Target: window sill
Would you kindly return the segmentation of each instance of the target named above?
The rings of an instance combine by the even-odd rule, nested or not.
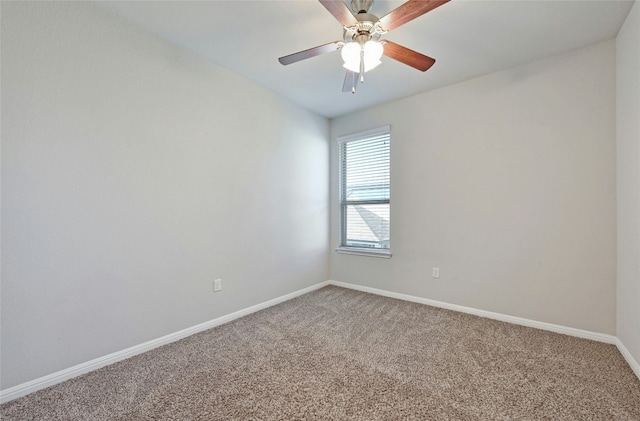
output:
[[[372,249],[363,248],[347,247],[339,247],[335,249],[335,251],[342,254],[348,254],[364,256],[380,258],[391,258],[392,254],[390,250]]]

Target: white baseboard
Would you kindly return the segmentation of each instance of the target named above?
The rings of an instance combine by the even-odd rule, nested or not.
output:
[[[640,380],[640,364],[632,355],[619,338],[616,338],[616,345],[620,352],[623,356],[635,374]]]
[[[25,383],[0,391],[0,403],[4,403],[42,389],[62,382],[86,373],[123,360],[184,338],[199,332],[209,329],[272,306],[313,291],[328,285],[330,283],[326,281],[311,286],[238,311],[179,331],[120,351],[103,356]]]
[[[610,344],[616,344],[617,339],[615,336],[599,333],[543,322],[472,308],[409,295],[368,287],[336,281],[330,280],[328,284],[397,299],[424,304],[435,307],[461,312],[487,318],[540,329]]]

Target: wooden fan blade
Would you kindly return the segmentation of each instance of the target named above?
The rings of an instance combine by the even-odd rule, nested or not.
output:
[[[320,55],[338,50],[344,43],[341,41],[336,41],[319,46],[315,47],[292,54],[278,58],[279,62],[283,65],[287,65],[306,59]]]
[[[350,27],[351,26],[356,25],[357,21],[356,19],[349,9],[342,0],[319,0],[322,5],[344,26]]]
[[[451,0],[409,0],[383,17],[379,21],[383,29],[390,31],[426,13],[446,3]]]
[[[358,81],[359,73],[356,73],[349,70],[347,70],[345,76],[344,82],[343,83],[342,92],[348,92],[355,93],[355,89]]]
[[[435,59],[429,57],[390,41],[385,41],[384,46],[384,55],[385,55],[402,63],[415,68],[423,72],[427,70],[435,63]]]

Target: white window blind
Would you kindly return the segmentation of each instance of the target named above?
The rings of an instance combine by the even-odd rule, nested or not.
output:
[[[341,248],[350,248],[374,251],[389,251],[390,245],[390,127],[386,126],[381,128],[339,138],[340,152],[340,194],[341,216]]]

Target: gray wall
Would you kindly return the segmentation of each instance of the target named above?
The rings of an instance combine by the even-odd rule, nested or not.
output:
[[[149,35],[88,2],[2,2],[2,262],[1,389],[7,388],[100,357],[326,280],[328,276],[328,122],[215,65]],[[212,293],[212,279],[223,278],[223,292]]]
[[[640,4],[636,2],[625,22],[617,38],[617,201],[617,234],[617,251],[618,257],[617,276],[618,299],[617,306],[617,335],[638,363],[640,363]]]
[[[615,82],[615,41],[608,41],[349,115],[332,120],[332,138],[388,124],[392,127],[391,260],[331,253],[331,279],[606,334],[616,334]],[[331,245],[338,246],[337,146],[332,139],[332,219]],[[431,267],[440,267],[440,280],[431,278]]]

